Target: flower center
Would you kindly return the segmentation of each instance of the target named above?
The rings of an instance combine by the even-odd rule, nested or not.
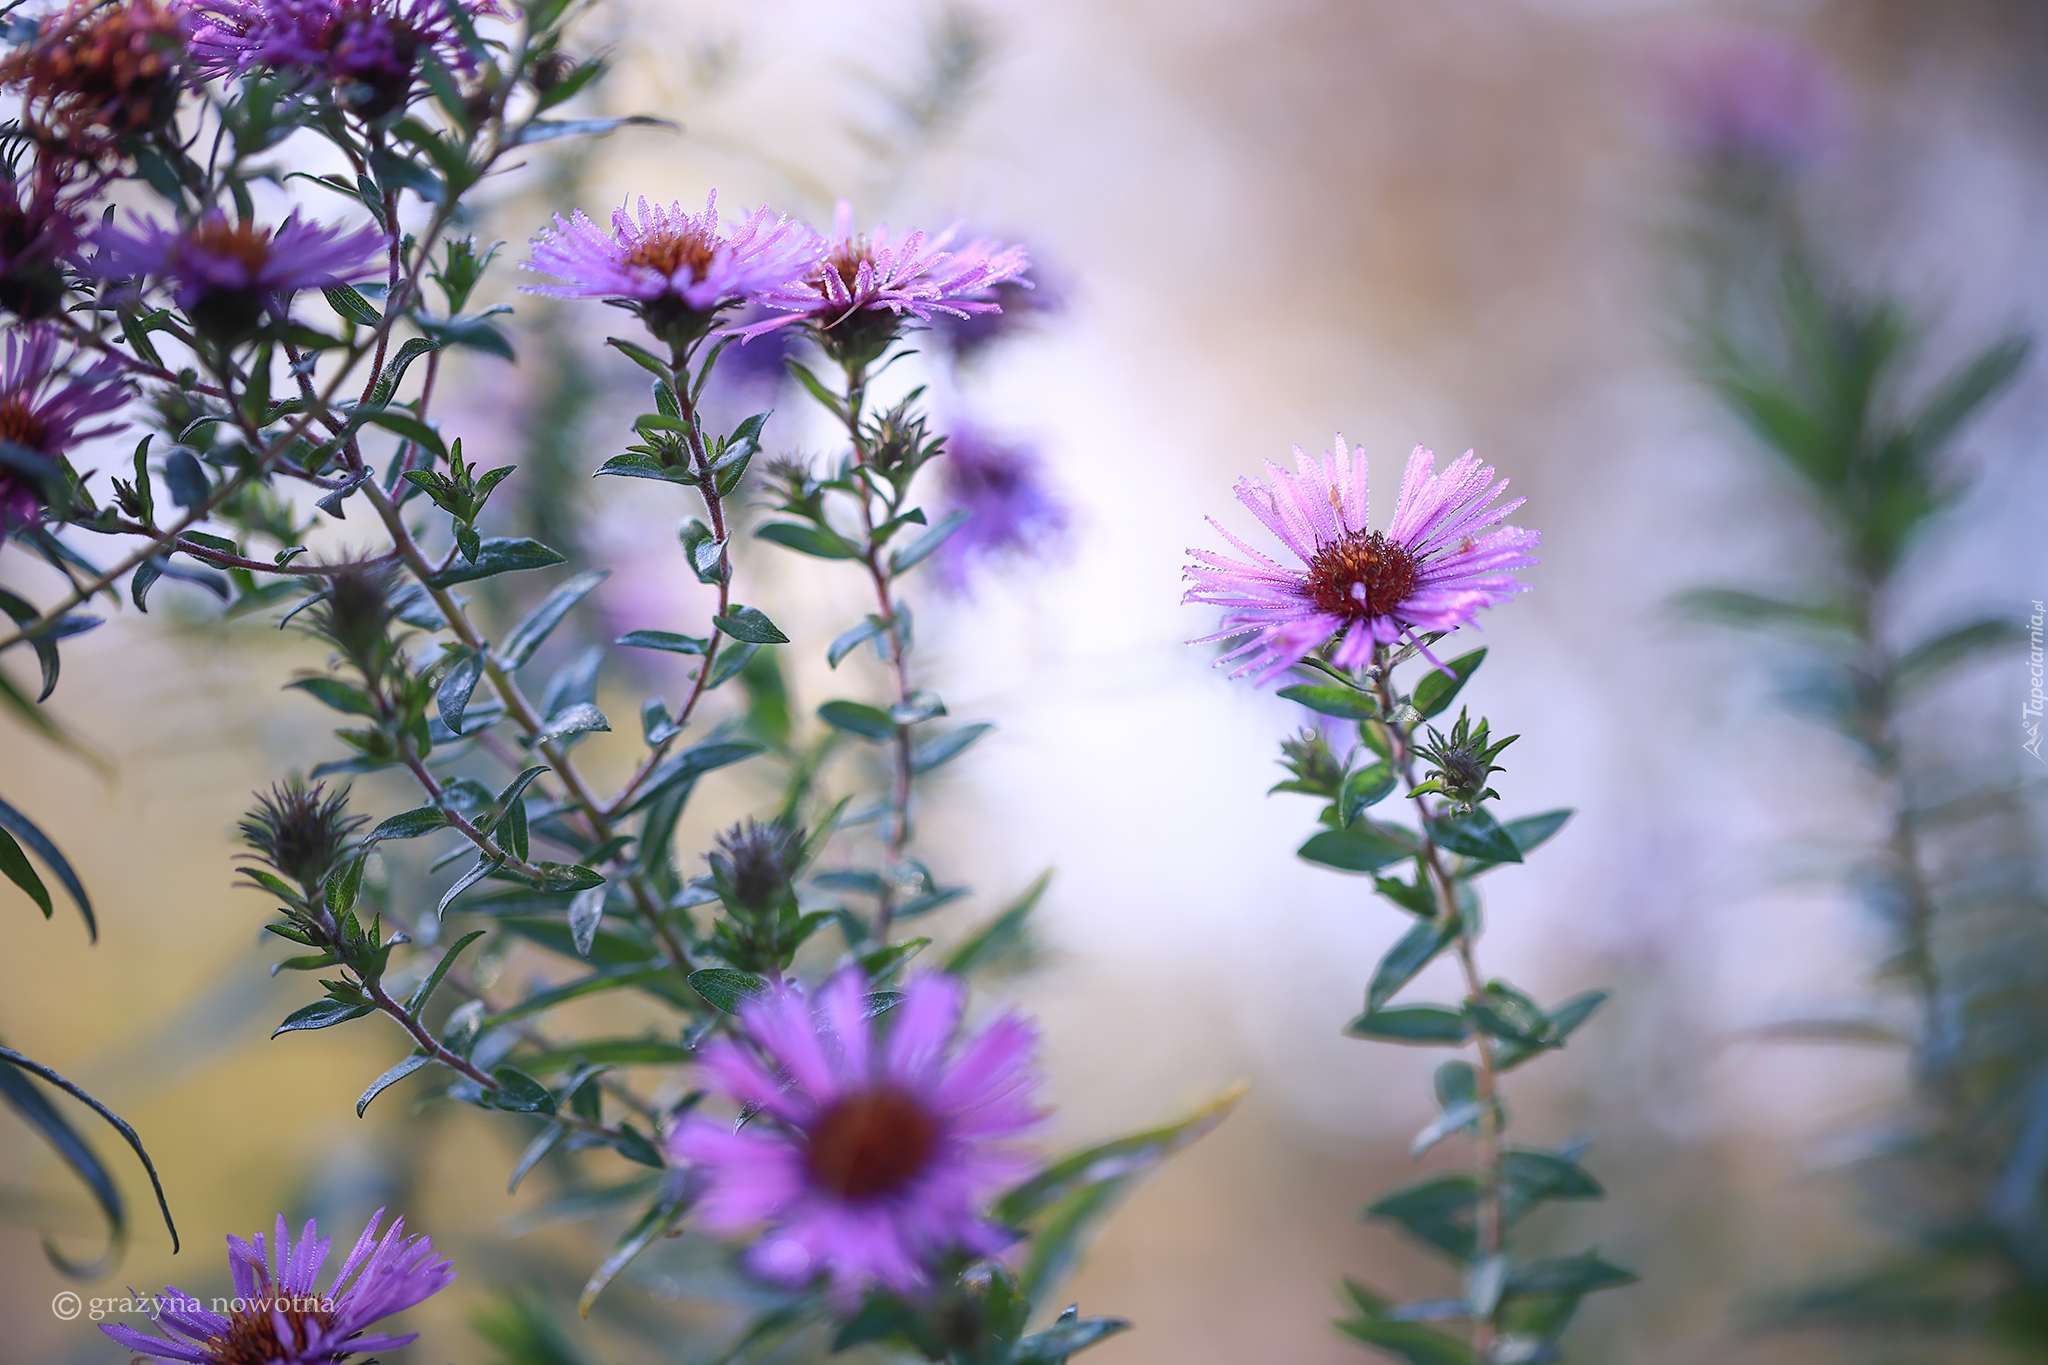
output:
[[[1354,531],[1320,547],[1308,562],[1303,594],[1320,612],[1353,619],[1391,615],[1415,591],[1420,577],[1420,562],[1407,548],[1378,531]]]
[[[715,256],[719,244],[710,228],[689,225],[679,229],[668,229],[642,238],[627,257],[627,264],[651,268],[671,278],[687,268],[691,282],[703,279]]]
[[[316,1307],[297,1307],[293,1304],[317,1304],[317,1299],[261,1300],[236,1312],[224,1332],[207,1340],[205,1347],[215,1365],[270,1365],[276,1361],[297,1359],[307,1340],[307,1323],[326,1329],[332,1326],[332,1319]],[[278,1334],[273,1311],[281,1311],[292,1332],[293,1348],[288,1349]]]
[[[825,1109],[809,1129],[808,1167],[811,1178],[817,1184],[847,1200],[859,1202],[900,1192],[926,1169],[939,1144],[940,1128],[937,1121],[919,1101],[898,1089],[880,1088],[843,1097]]]
[[[252,285],[270,259],[271,232],[246,219],[231,223],[223,219],[209,219],[193,229],[188,239],[190,248],[234,261],[245,267]]]
[[[50,434],[46,423],[31,404],[27,393],[18,391],[0,398],[0,438],[42,453],[47,453],[46,446]]]
[[[864,263],[872,263],[872,250],[865,237],[855,237],[837,247],[824,261],[816,286],[821,294],[826,292],[823,286],[823,272],[835,273],[843,284],[848,295],[853,295],[860,267]]]

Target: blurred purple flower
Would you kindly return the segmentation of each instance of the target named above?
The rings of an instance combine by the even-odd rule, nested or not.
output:
[[[55,313],[63,294],[62,264],[75,255],[80,239],[80,221],[74,207],[62,201],[56,177],[47,170],[48,162],[38,162],[33,188],[16,179],[0,176],[0,305],[28,321]]]
[[[58,462],[77,442],[121,429],[120,421],[87,427],[87,421],[121,407],[131,395],[118,376],[118,366],[110,362],[63,382],[58,369],[59,331],[53,324],[39,323],[16,328],[6,336],[4,368],[0,368],[0,439],[12,447],[0,450],[0,534],[34,522],[47,504],[49,483],[59,470]]]
[[[1329,641],[1339,642],[1331,662],[1339,669],[1352,670],[1370,661],[1375,645],[1423,632],[1448,632],[1471,623],[1481,608],[1499,605],[1527,587],[1513,579],[1512,570],[1534,564],[1539,532],[1497,525],[1525,500],[1491,507],[1507,486],[1469,452],[1435,474],[1433,453],[1418,445],[1408,461],[1391,526],[1386,532],[1370,531],[1367,463],[1361,450],[1348,450],[1339,435],[1334,453],[1314,462],[1297,447],[1298,477],[1266,462],[1268,483],[1240,479],[1237,498],[1304,563],[1292,570],[1256,552],[1211,519],[1211,525],[1252,562],[1246,563],[1194,548],[1184,576],[1194,582],[1182,600],[1226,607],[1223,630],[1192,644],[1250,635],[1222,661],[1246,660],[1231,676],[1257,670],[1263,684]]]
[[[1041,265],[1034,264],[1032,282],[1012,279],[1000,282],[993,289],[994,310],[964,315],[942,313],[932,319],[933,329],[948,347],[957,363],[970,364],[997,342],[1028,327],[1034,319],[1062,312],[1066,302],[1061,290],[1048,284]]]
[[[734,223],[721,223],[713,190],[702,213],[690,214],[677,202],[666,208],[638,199],[638,222],[623,208],[613,211],[607,233],[578,209],[567,222],[556,215],[553,230],[544,229],[531,242],[532,259],[521,268],[563,279],[565,284],[525,286],[525,292],[567,298],[605,298],[634,308],[658,333],[682,324],[686,340],[700,335],[718,309],[790,287],[814,268],[824,253],[824,243],[807,227],[763,207]]]
[[[322,76],[334,83],[352,109],[368,118],[387,113],[404,101],[421,54],[430,51],[447,67],[469,72],[476,64],[450,15],[447,0],[197,0],[189,49],[202,75],[232,79],[259,67]],[[499,12],[494,0],[464,0],[463,10],[472,17]]]
[[[457,1278],[450,1262],[437,1260],[426,1236],[403,1237],[404,1219],[396,1219],[381,1239],[375,1235],[384,1210],[378,1210],[326,1291],[315,1283],[331,1247],[309,1219],[294,1247],[284,1217],[277,1218],[273,1259],[268,1259],[262,1233],[248,1242],[229,1236],[230,1264],[236,1293],[230,1316],[207,1310],[201,1301],[170,1287],[155,1301],[153,1324],[175,1337],[153,1337],[121,1324],[103,1324],[100,1330],[144,1359],[188,1365],[330,1365],[367,1352],[396,1350],[415,1340],[417,1335],[363,1334],[378,1321],[424,1301]]]
[[[911,980],[884,1036],[875,1037],[864,977],[850,967],[822,988],[817,1005],[784,987],[741,1008],[750,1048],[726,1039],[705,1045],[703,1069],[735,1100],[760,1114],[738,1132],[729,1124],[693,1117],[668,1138],[670,1153],[695,1164],[709,1185],[700,1207],[706,1226],[725,1233],[771,1224],[746,1257],[749,1267],[766,1278],[797,1285],[829,1273],[835,1298],[850,1303],[871,1283],[909,1292],[929,1285],[931,1264],[956,1249],[992,1255],[1015,1238],[980,1215],[994,1193],[1029,1172],[1033,1163],[1008,1141],[1036,1125],[1036,1031],[1014,1014],[999,1017],[966,1042],[956,1044],[964,990],[955,978],[928,972]]]
[[[1784,35],[1757,28],[1697,35],[1662,46],[1652,57],[1662,96],[1677,134],[1697,156],[1748,158],[1774,164],[1792,164],[1806,159],[1822,146],[1840,102],[1832,75],[1817,51]]]
[[[864,236],[854,233],[851,204],[842,200],[837,207],[833,238],[821,266],[806,277],[760,296],[760,303],[791,315],[729,329],[730,334],[751,338],[794,322],[809,321],[826,337],[861,313],[887,310],[893,320],[908,315],[920,322],[931,322],[934,313],[962,316],[1000,311],[995,288],[1008,281],[1029,287],[1023,276],[1030,260],[1022,246],[1000,247],[982,238],[951,251],[945,249],[957,231],[957,225],[930,239],[920,230],[894,240],[885,225]]]
[[[943,584],[956,594],[967,595],[974,577],[1001,559],[1045,558],[1057,548],[1069,529],[1069,511],[1048,486],[1044,459],[1030,446],[995,442],[973,427],[962,424],[949,437],[941,470],[944,513],[965,512],[967,517],[938,551],[934,561]]]
[[[381,231],[372,225],[353,232],[301,221],[296,211],[275,231],[245,219],[233,222],[217,209],[192,226],[168,226],[137,218],[131,232],[109,227],[95,234],[99,252],[88,264],[92,272],[104,278],[151,277],[171,282],[176,300],[199,324],[232,334],[255,327],[265,313],[282,314],[292,294],[306,288],[341,284],[377,273],[387,244]]]

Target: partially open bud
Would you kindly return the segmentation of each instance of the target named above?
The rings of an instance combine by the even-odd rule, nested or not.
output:
[[[256,803],[239,825],[241,837],[255,850],[258,858],[304,889],[309,899],[318,900],[324,880],[336,864],[354,831],[366,822],[366,818],[346,815],[347,788],[329,796],[320,782],[307,786],[296,781],[272,787],[270,793],[257,795]]]
[[[790,896],[804,842],[804,831],[779,820],[763,824],[750,818],[717,837],[717,849],[705,856],[712,869],[713,882],[729,909],[760,915],[777,911]]]

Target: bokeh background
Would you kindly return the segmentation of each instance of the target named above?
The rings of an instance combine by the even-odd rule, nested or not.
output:
[[[1906,1081],[1897,1051],[1767,1041],[1774,1022],[1896,1009],[1870,983],[1880,936],[1830,874],[1882,816],[1840,744],[1779,708],[1754,644],[1681,619],[1671,597],[1705,581],[1771,588],[1816,571],[1817,537],[1796,491],[1689,373],[1679,320],[1702,134],[1686,56],[1759,31],[1804,55],[1814,95],[1791,108],[1803,203],[1846,273],[1912,304],[1934,367],[2048,313],[2048,9],[2030,0],[1868,0],[1750,6],[1626,0],[1042,0],[955,10],[893,0],[604,0],[582,22],[585,48],[616,54],[602,105],[679,121],[536,157],[488,198],[484,231],[519,244],[552,212],[650,197],[774,203],[823,223],[837,197],[898,225],[953,221],[1030,243],[1058,307],[943,384],[943,412],[1042,453],[1067,534],[920,608],[920,652],[954,713],[1002,725],[940,787],[925,828],[936,861],[980,889],[966,923],[1053,866],[1034,968],[1006,985],[1045,1022],[1060,1142],[1163,1121],[1242,1077],[1253,1089],[1232,1119],[1132,1198],[1072,1288],[1085,1310],[1134,1317],[1139,1328],[1088,1357],[1112,1365],[1360,1360],[1329,1328],[1340,1273],[1418,1294],[1450,1283],[1356,1209],[1411,1170],[1406,1141],[1429,1116],[1428,1057],[1342,1038],[1373,962],[1404,926],[1358,883],[1294,859],[1315,807],[1265,790],[1300,710],[1210,669],[1204,612],[1177,605],[1183,548],[1214,541],[1205,514],[1243,531],[1227,488],[1261,461],[1344,436],[1370,450],[1384,505],[1410,446],[1478,451],[1512,478],[1545,542],[1533,592],[1485,622],[1492,658],[1467,695],[1509,733],[1506,809],[1582,812],[1539,861],[1492,877],[1489,960],[1546,999],[1604,983],[1617,997],[1564,1054],[1517,1077],[1508,1092],[1526,1138],[1586,1137],[1611,1198],[1530,1224],[1538,1242],[1595,1243],[1645,1282],[1591,1301],[1572,1340],[1578,1360],[1672,1364],[1892,1358],[1823,1333],[1759,1330],[1772,1295],[1858,1263],[1882,1235],[1843,1166],[1895,1108]],[[488,1116],[349,1103],[402,1049],[371,1026],[263,1041],[305,984],[269,979],[258,897],[230,890],[233,824],[253,788],[329,757],[317,707],[280,687],[317,649],[166,587],[148,619],[130,612],[70,646],[54,711],[95,749],[87,764],[0,720],[0,773],[88,876],[102,941],[0,889],[0,1013],[11,1043],[83,1083],[137,1125],[161,1165],[188,1247],[177,1259],[144,1215],[118,1272],[86,1294],[218,1280],[220,1237],[255,1230],[280,1207],[351,1220],[389,1200],[457,1260],[464,1278],[414,1317],[413,1365],[498,1361],[471,1323],[512,1286],[569,1298],[600,1246],[584,1232],[537,1225],[545,1183],[502,1194],[518,1138]],[[517,298],[522,369],[475,361],[441,420],[488,464],[519,462],[527,526],[613,570],[593,632],[665,624],[694,609],[668,507],[584,476],[621,442],[639,373],[596,349],[607,320]],[[2048,597],[2042,376],[2030,370],[1963,443],[1979,481],[1914,565],[1910,598],[1929,619]],[[119,1354],[83,1324],[55,1321],[38,1225],[81,1256],[97,1245],[91,1207],[25,1129],[0,1123],[0,1362],[92,1362]],[[1956,754],[2004,780],[2037,781],[2016,722],[2028,675],[2017,654],[1992,657],[1942,702]],[[591,1364],[668,1358],[647,1335],[690,1330],[657,1275],[613,1290],[574,1339]],[[758,599],[793,637],[833,633],[858,610],[850,586],[783,555],[751,554]],[[701,789],[682,849],[764,796],[737,779]],[[800,417],[771,424],[772,446],[826,448]],[[822,660],[790,660],[799,701],[825,696]],[[619,697],[674,676],[607,677]],[[394,810],[401,791],[366,778],[358,790]],[[515,956],[511,979],[568,969]]]

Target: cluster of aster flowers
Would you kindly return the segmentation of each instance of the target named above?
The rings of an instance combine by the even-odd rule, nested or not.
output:
[[[32,323],[10,332],[6,337],[4,367],[0,367],[0,535],[33,524],[47,507],[61,497],[68,480],[67,454],[83,441],[121,429],[119,422],[92,423],[126,404],[132,393],[113,364],[102,364],[65,377],[65,348],[55,326]]]
[[[1029,258],[1023,248],[976,240],[948,250],[958,228],[930,237],[919,231],[894,239],[886,225],[860,235],[853,226],[851,204],[840,202],[830,238],[764,207],[732,223],[720,217],[714,191],[701,214],[639,201],[637,219],[624,208],[614,211],[608,233],[579,211],[535,239],[526,268],[564,281],[557,285],[528,286],[530,292],[607,300],[635,311],[659,338],[683,347],[709,332],[720,314],[747,304],[770,315],[721,331],[744,341],[801,323],[834,355],[849,363],[869,363],[899,335],[905,319],[928,324],[938,313],[962,317],[999,310],[997,287],[1023,284]]]
[[[204,77],[231,78],[266,69],[330,83],[347,109],[366,118],[379,118],[401,105],[423,60],[430,57],[451,71],[471,72],[477,65],[449,4],[439,0],[200,0],[194,7],[189,49],[197,69]],[[469,19],[499,12],[494,0],[458,0]]]

